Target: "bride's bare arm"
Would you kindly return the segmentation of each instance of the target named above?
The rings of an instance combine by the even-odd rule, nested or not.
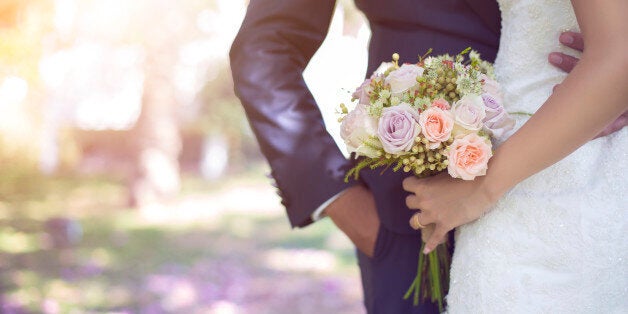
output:
[[[531,117],[527,123],[497,150],[491,162],[486,182],[492,194],[499,196],[522,180],[560,160],[594,137],[626,110],[628,102],[628,40],[625,35],[628,24],[625,14],[628,10],[628,2],[613,0],[590,1],[584,0],[573,0],[573,4],[587,49],[585,50],[579,63],[541,108]]]
[[[625,36],[628,22],[624,15],[628,10],[628,1],[610,0],[591,1],[587,0],[572,0],[586,47],[579,63],[554,93],[528,121],[496,151],[490,162],[487,175],[472,181],[453,180],[445,174],[422,180],[409,178],[404,181],[404,189],[415,194],[406,198],[409,208],[420,208],[419,220],[422,225],[435,224],[435,231],[427,242],[427,251],[432,250],[449,230],[478,218],[507,191],[523,180],[562,159],[593,138],[628,108],[628,41]]]
[[[548,55],[548,62],[567,73],[571,72],[580,59],[565,53],[557,52],[553,52]],[[559,37],[559,42],[565,46],[580,52],[584,51],[584,44],[582,36],[580,32],[564,31]],[[622,129],[628,125],[628,109],[614,121],[611,124],[607,125],[603,131],[596,135],[596,138],[609,135]],[[556,85],[553,90],[555,90],[559,85]]]

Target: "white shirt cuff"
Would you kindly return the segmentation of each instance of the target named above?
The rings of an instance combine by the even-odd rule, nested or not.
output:
[[[312,221],[317,221],[325,217],[324,213],[323,212],[329,205],[343,194],[346,190],[347,189],[345,189],[332,197],[322,204],[315,210],[311,216]]]

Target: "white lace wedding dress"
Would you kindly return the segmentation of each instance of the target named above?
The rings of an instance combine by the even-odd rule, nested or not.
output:
[[[561,161],[521,183],[503,197],[491,212],[475,222],[459,228],[451,272],[451,286],[448,298],[448,313],[628,313],[628,127],[614,134],[591,141]],[[559,50],[558,37],[561,31],[579,29],[569,0],[498,0],[502,14],[502,32],[501,43],[495,65],[496,75],[504,90],[504,102],[508,111],[535,112],[551,94],[552,87],[564,79],[564,74],[547,63],[547,52]],[[519,116],[518,127],[527,119]]]

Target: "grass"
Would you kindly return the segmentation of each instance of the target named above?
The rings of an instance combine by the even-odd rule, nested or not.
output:
[[[302,230],[291,230],[277,197],[259,170],[218,183],[206,182],[194,177],[184,178],[181,198],[167,205],[139,210],[126,208],[126,190],[121,182],[107,177],[85,178],[70,177],[38,178],[37,196],[24,195],[0,202],[0,261],[1,279],[0,312],[7,313],[356,313],[362,312],[360,284],[352,246],[330,221],[324,220]],[[64,233],[80,229],[73,244],[64,246]],[[46,220],[61,218],[63,227],[56,231],[46,226]]]

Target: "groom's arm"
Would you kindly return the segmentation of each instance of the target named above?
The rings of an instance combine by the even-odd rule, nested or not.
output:
[[[549,62],[553,65],[568,73],[571,72],[578,62],[579,59],[570,55],[558,52],[553,52],[548,57]],[[560,43],[575,50],[582,52],[584,51],[584,42],[581,33],[571,32],[567,31],[562,33],[559,38]],[[596,137],[596,138],[608,135],[620,130],[628,125],[628,111],[626,111],[601,132]],[[553,88],[555,89],[560,85],[557,85]]]
[[[320,205],[350,186],[343,182],[344,172],[348,163],[325,128],[321,114],[302,76],[303,71],[326,36],[335,5],[334,0],[293,0],[289,1],[251,0],[242,26],[231,48],[230,55],[235,91],[241,101],[263,153],[268,161],[291,223],[293,227],[303,227],[311,222],[311,215]]]
[[[372,254],[379,222],[372,193],[365,187],[354,182],[350,184],[344,183],[344,175],[349,163],[325,129],[320,111],[302,77],[305,68],[325,37],[333,14],[335,0],[293,0],[287,1],[251,0],[242,26],[231,48],[230,55],[235,90],[244,107],[251,126],[259,142],[262,152],[268,161],[291,223],[293,227],[304,227],[312,222],[312,214],[323,210],[360,250],[368,255]]]

